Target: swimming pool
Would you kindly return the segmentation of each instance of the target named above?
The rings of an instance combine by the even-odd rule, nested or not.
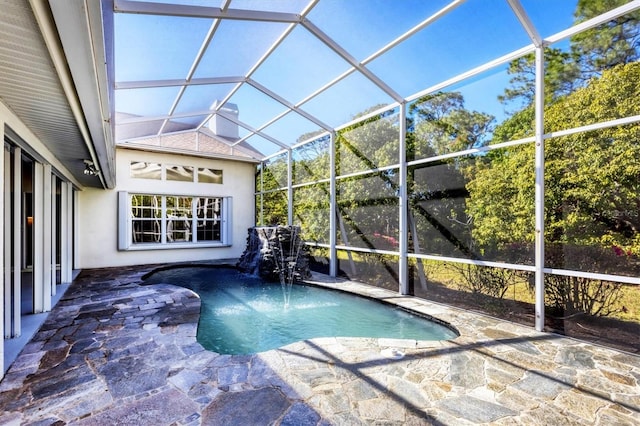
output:
[[[457,337],[457,333],[447,327],[396,307],[366,298],[338,291],[311,286],[295,284],[291,289],[289,305],[285,307],[281,283],[267,283],[256,277],[245,275],[232,268],[180,267],[156,271],[145,279],[145,284],[164,283],[186,287],[197,293],[201,299],[201,313],[197,339],[207,349],[223,354],[250,354],[278,348],[294,342],[320,337],[358,337],[427,340],[445,340]]]

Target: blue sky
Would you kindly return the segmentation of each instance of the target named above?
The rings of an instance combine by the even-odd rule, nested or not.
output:
[[[469,0],[442,18],[365,66],[403,97],[406,97],[531,43],[505,0]],[[185,78],[211,24],[210,19],[118,14],[115,19],[116,81],[128,81]],[[321,0],[308,16],[309,20],[346,50],[358,61],[362,61],[448,3],[442,0]],[[251,78],[294,105],[351,67],[346,62],[299,25]],[[287,26],[282,23],[223,21],[195,73],[196,78],[245,75]],[[356,114],[374,105],[391,103],[392,99],[362,75],[356,73],[301,107],[334,128],[346,122]],[[543,38],[571,26],[576,0],[522,0],[523,6]],[[467,108],[504,117],[504,107],[495,100],[509,82],[503,67],[487,76],[456,88],[464,94]],[[178,91],[177,87],[170,88],[118,91],[116,95],[116,110],[141,115],[162,115],[168,113]],[[230,100],[238,105],[241,120],[257,128],[286,108],[250,87],[244,87]],[[190,87],[178,107],[178,112],[207,110],[217,98],[224,96],[233,84]],[[290,144],[301,134],[318,129],[317,125],[299,117],[288,117],[285,124],[275,125],[264,130],[271,136]],[[233,0],[230,7],[292,11],[287,8],[303,8],[304,2],[288,2],[269,0]],[[186,3],[203,4],[201,0]]]

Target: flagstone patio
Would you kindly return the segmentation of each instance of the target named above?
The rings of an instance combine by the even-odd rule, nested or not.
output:
[[[352,282],[338,281],[314,274],[313,283],[368,295],[409,308],[451,324],[461,335],[454,340],[433,342],[335,337],[309,340],[251,356],[221,355],[203,349],[195,340],[201,300],[191,291],[168,284],[141,286],[141,277],[158,265],[83,271],[12,365],[0,385],[0,424],[77,425],[325,425],[396,424],[400,425],[543,424],[584,425],[640,425],[640,357],[552,334],[541,333],[523,326]],[[405,355],[401,360],[386,356],[389,348],[396,348]]]

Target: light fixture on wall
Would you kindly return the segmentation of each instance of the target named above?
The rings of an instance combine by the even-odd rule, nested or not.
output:
[[[98,175],[99,171],[95,166],[92,160],[84,160],[85,168],[83,172],[86,175],[90,176],[94,176]]]

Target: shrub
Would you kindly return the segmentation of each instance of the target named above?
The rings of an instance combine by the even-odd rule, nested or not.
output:
[[[580,277],[546,274],[545,279],[545,301],[548,306],[567,316],[581,313],[593,316],[608,316],[620,312],[619,304],[622,294],[622,286],[616,283],[600,280],[594,280]]]
[[[452,266],[462,279],[461,287],[469,290],[474,293],[490,296],[498,299],[502,299],[511,285],[515,283],[518,271],[508,269],[465,264],[463,265],[454,265]]]

